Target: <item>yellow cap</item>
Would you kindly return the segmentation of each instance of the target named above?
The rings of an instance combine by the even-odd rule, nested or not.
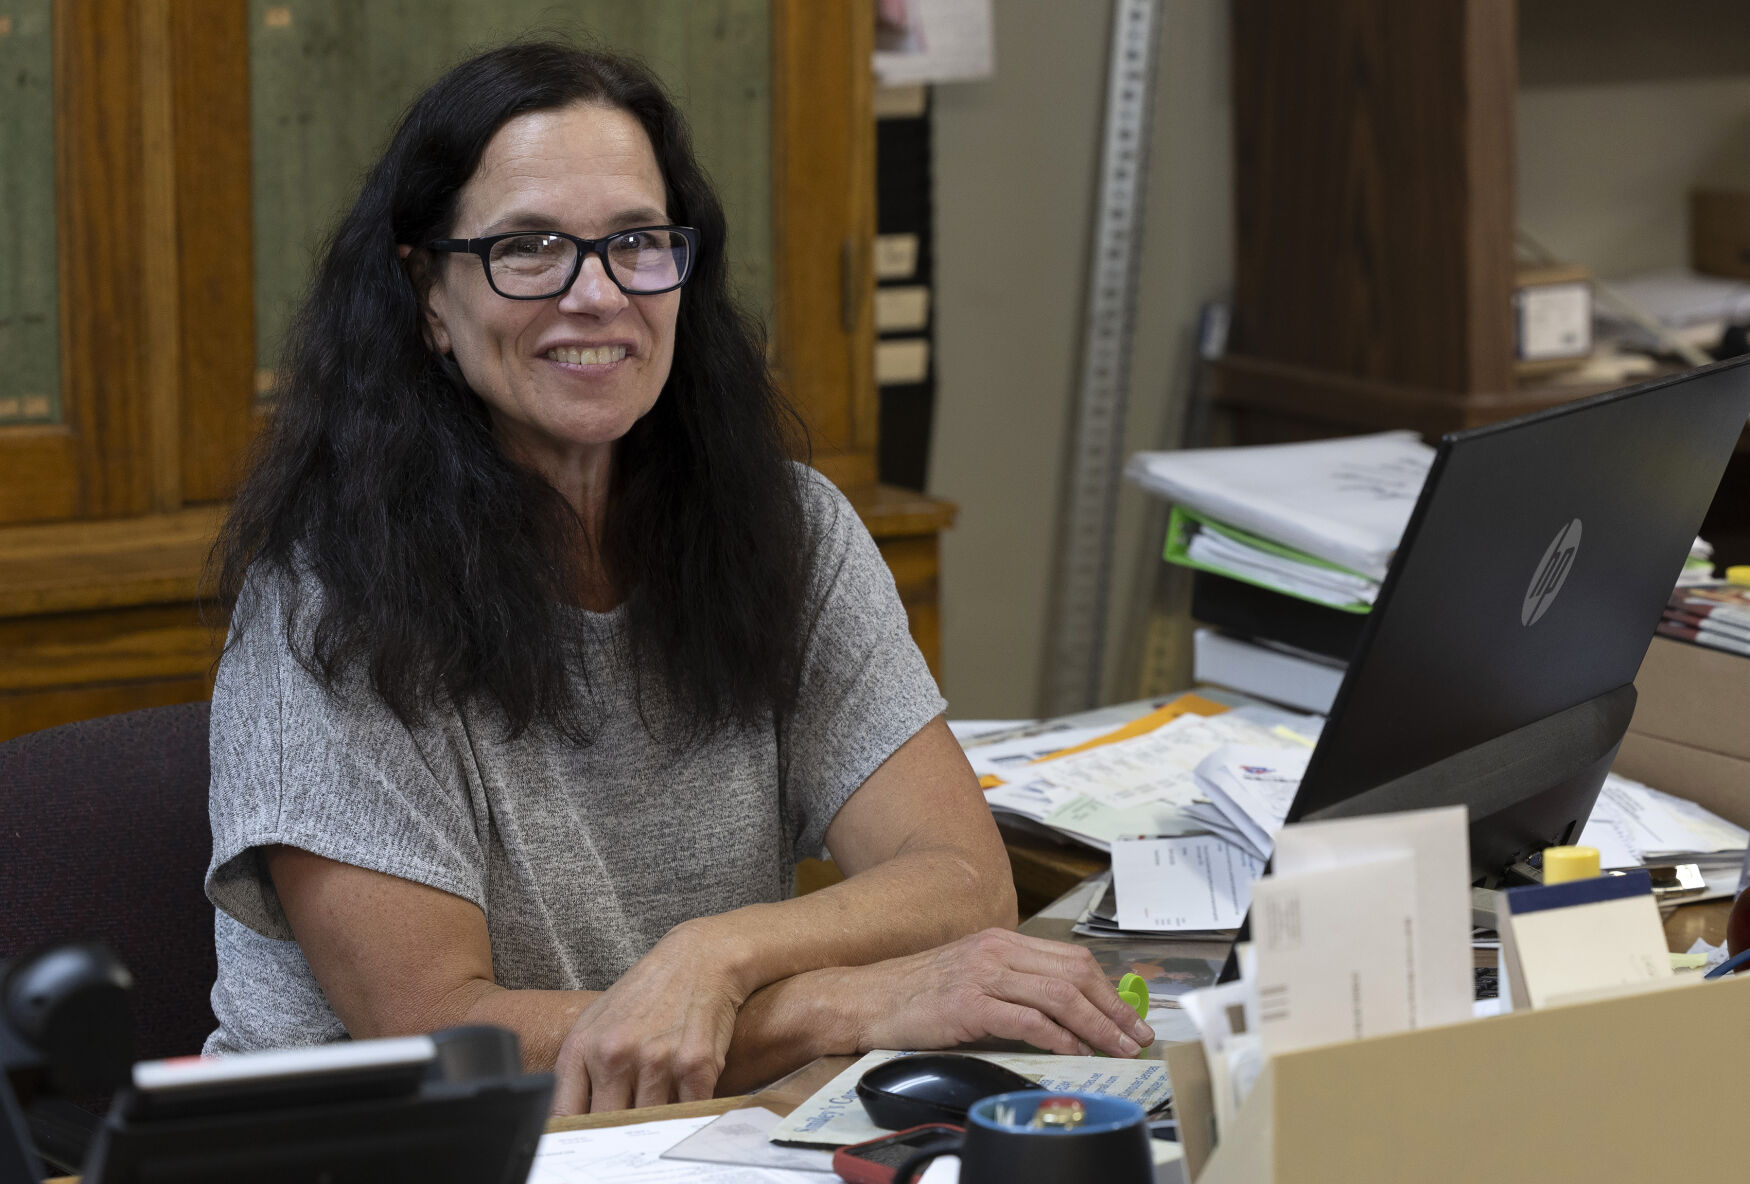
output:
[[[1543,856],[1543,883],[1549,885],[1599,876],[1601,871],[1600,854],[1597,848],[1581,846],[1559,846],[1545,849]]]
[[[1750,585],[1750,565],[1734,565],[1726,568],[1725,577],[1728,582],[1739,585]]]

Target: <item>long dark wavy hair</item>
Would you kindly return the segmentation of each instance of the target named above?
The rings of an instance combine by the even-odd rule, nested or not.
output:
[[[625,602],[624,632],[646,726],[686,740],[731,724],[753,726],[792,707],[799,683],[808,564],[800,474],[788,459],[804,443],[800,423],[769,377],[759,325],[740,311],[728,291],[723,208],[694,156],[683,116],[643,66],[608,52],[541,40],[500,47],[458,64],[412,104],[329,242],[290,332],[272,414],[213,555],[210,603],[232,619],[231,645],[249,627],[245,579],[273,578],[291,601],[284,628],[297,659],[331,690],[357,674],[410,726],[441,703],[497,705],[509,738],[539,724],[576,743],[588,742],[595,717],[580,656],[597,624],[578,609],[582,548],[591,548]],[[495,133],[516,116],[583,102],[626,110],[646,130],[665,181],[670,218],[699,230],[699,256],[680,300],[671,374],[655,406],[618,443],[603,537],[591,540],[564,498],[540,476],[510,461],[495,442],[486,410],[451,358],[433,352],[423,334],[416,250],[411,273],[396,250],[449,235],[461,192]],[[319,597],[302,596],[299,580],[319,585]]]

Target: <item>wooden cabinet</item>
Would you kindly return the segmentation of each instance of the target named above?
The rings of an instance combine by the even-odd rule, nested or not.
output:
[[[1543,26],[1585,33],[1567,58],[1580,64],[1603,55],[1617,71],[1636,58],[1670,69],[1671,22],[1640,5],[1554,5],[1552,0],[1332,0],[1312,6],[1295,0],[1245,0],[1232,6],[1236,249],[1231,352],[1217,367],[1215,397],[1239,443],[1258,443],[1411,427],[1429,437],[1534,411],[1602,389],[1516,378],[1511,308],[1515,259],[1515,129],[1522,5]],[[1703,530],[1728,562],[1750,562],[1750,466],[1743,442]],[[1723,13],[1719,6],[1688,3],[1672,22]],[[1708,40],[1706,25],[1692,21],[1688,41]],[[1718,71],[1720,54],[1705,54],[1701,69]],[[1691,179],[1672,177],[1679,194]]]
[[[300,4],[241,0],[18,0],[19,17],[0,16],[0,62],[36,52],[36,72],[16,71],[21,86],[50,75],[52,130],[20,124],[26,104],[0,119],[0,147],[35,139],[52,162],[56,297],[50,301],[58,390],[31,422],[0,416],[0,738],[83,717],[205,696],[222,633],[200,619],[194,599],[212,536],[244,461],[258,411],[258,356],[252,204],[251,37],[299,19]],[[815,464],[850,492],[891,557],[926,644],[934,631],[934,530],[952,516],[952,507],[902,514],[874,483],[876,409],[873,364],[874,149],[871,0],[820,5],[809,0],[722,0],[711,6],[669,2],[671,38],[696,37],[699,60],[716,61],[710,38],[747,37],[746,14],[758,10],[770,33],[754,35],[768,72],[770,133],[750,137],[768,145],[773,366],[813,431]],[[384,9],[418,11],[426,37],[441,6],[362,0]],[[613,20],[645,20],[652,9],[605,6]],[[355,17],[358,8],[314,0],[304,8]]]

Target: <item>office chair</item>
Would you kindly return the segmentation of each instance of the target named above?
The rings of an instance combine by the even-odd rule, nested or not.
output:
[[[0,959],[16,957],[40,946],[86,940],[106,944],[132,974],[133,1056],[141,1060],[197,1053],[216,1024],[208,998],[216,975],[213,910],[202,888],[212,843],[207,811],[209,703],[199,702],[136,711],[50,728],[0,743]],[[81,1105],[102,1110],[107,1098],[79,1098]]]

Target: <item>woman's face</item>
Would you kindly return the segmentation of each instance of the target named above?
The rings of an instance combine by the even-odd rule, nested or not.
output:
[[[603,461],[612,444],[655,404],[670,372],[680,291],[628,297],[608,278],[595,254],[587,254],[577,279],[564,295],[544,300],[509,300],[492,291],[478,255],[434,254],[426,303],[431,339],[438,350],[452,354],[472,389],[487,403],[501,447],[566,490]],[[557,230],[592,239],[628,228],[669,223],[664,181],[648,137],[635,117],[615,107],[583,104],[516,117],[491,139],[477,169],[461,191],[451,238],[473,238],[518,230]]]

